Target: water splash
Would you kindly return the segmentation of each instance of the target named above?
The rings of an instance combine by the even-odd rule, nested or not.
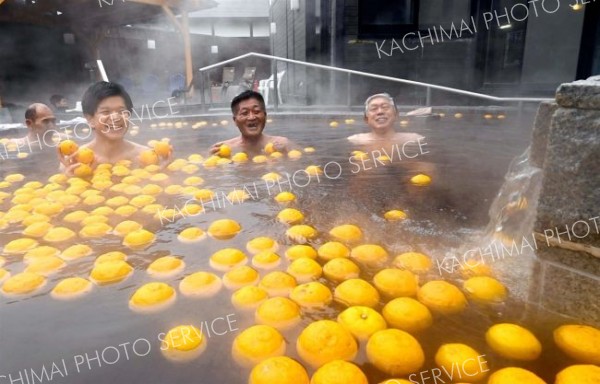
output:
[[[496,240],[509,241],[531,236],[535,220],[539,195],[541,187],[542,173],[541,169],[532,165],[530,159],[530,147],[528,147],[522,155],[516,157],[511,163],[505,177],[505,181],[489,210],[490,221],[487,226],[482,240],[486,243]]]

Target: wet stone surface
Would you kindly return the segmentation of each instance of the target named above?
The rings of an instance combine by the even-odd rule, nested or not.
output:
[[[595,76],[587,79],[563,84],[559,87],[556,93],[556,101],[561,107],[570,108],[591,109],[600,110],[600,76]]]
[[[570,225],[580,220],[588,220],[598,215],[597,207],[600,200],[600,139],[598,132],[600,128],[600,111],[588,110],[559,108],[554,114],[551,122],[544,164],[542,187],[540,195],[535,229],[542,233],[544,229]],[[596,232],[581,239],[573,237],[572,241],[598,245],[600,238]]]

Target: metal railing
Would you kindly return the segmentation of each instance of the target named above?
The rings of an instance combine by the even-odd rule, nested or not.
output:
[[[278,87],[276,61],[300,65],[305,67],[321,69],[334,72],[338,72],[347,74],[347,82],[348,86],[347,99],[349,107],[351,103],[351,76],[361,76],[421,87],[426,88],[426,106],[431,106],[432,90],[438,90],[460,95],[473,97],[484,100],[502,102],[517,102],[520,110],[524,102],[539,102],[555,100],[551,98],[510,97],[498,97],[470,91],[428,83],[375,74],[361,71],[347,69],[289,59],[281,57],[258,53],[250,52],[224,61],[200,68],[201,96],[201,104],[205,105],[204,85],[205,83],[205,72],[223,65],[248,58],[253,57],[261,58],[271,60],[272,64],[274,103],[275,111],[278,107]]]

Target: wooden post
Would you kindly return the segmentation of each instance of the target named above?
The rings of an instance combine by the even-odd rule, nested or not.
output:
[[[163,3],[162,8],[172,22],[180,32],[182,36],[184,44],[186,79],[186,87],[190,87],[189,96],[193,95],[193,87],[192,83],[193,77],[193,70],[191,48],[191,41],[189,31],[189,20],[187,11],[183,11],[182,16],[182,22],[180,23],[175,16],[172,11],[167,5]]]

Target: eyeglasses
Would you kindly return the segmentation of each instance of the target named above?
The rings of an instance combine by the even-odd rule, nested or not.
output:
[[[381,108],[384,112],[391,110],[392,106],[392,105],[388,103],[383,103],[385,104],[379,104],[381,105],[375,104],[369,105],[368,109],[366,109],[370,112],[375,112],[379,109]]]

